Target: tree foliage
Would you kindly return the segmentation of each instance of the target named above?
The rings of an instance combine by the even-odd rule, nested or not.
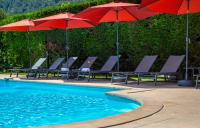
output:
[[[5,18],[7,16],[6,12],[2,9],[0,9],[0,20]]]
[[[51,6],[59,6],[67,2],[73,3],[74,2],[79,2],[88,1],[92,1],[90,0],[0,0],[0,8],[4,9],[5,10],[10,14],[18,14],[22,13],[29,12],[44,8]]]

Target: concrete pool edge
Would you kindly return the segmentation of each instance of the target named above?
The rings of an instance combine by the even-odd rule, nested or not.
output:
[[[87,128],[103,128],[115,126],[124,124],[139,120],[153,115],[160,111],[161,111],[164,106],[161,103],[157,103],[153,101],[150,99],[144,99],[136,98],[129,96],[127,90],[119,90],[121,91],[116,91],[107,93],[108,95],[117,96],[133,100],[139,102],[142,106],[139,108],[130,112],[119,115],[101,119],[92,121],[84,122],[62,125],[49,126],[41,127],[44,128],[78,128],[82,127]],[[54,83],[60,84],[61,83],[47,81],[35,80],[16,80],[16,81],[35,82]],[[88,83],[82,86],[87,86],[87,84],[91,87],[99,87],[99,85],[97,86],[95,85],[93,86],[94,83]],[[117,88],[122,89],[122,88],[127,89],[125,88],[127,87],[121,86],[122,87],[114,85],[116,89]],[[73,82],[72,85],[80,85],[80,83],[74,84]],[[62,83],[65,84],[72,84],[70,83]],[[130,89],[130,87],[127,88],[128,89]],[[138,91],[134,92],[137,93],[137,92]],[[138,92],[140,92],[139,90]]]
[[[115,91],[117,92],[113,92],[109,93],[109,95],[122,97],[125,98],[133,100],[138,102],[141,103],[142,106],[137,109],[130,112],[125,113],[115,116],[110,117],[97,120],[90,121],[86,122],[75,123],[71,124],[67,124],[51,126],[39,127],[42,128],[81,128],[79,127],[88,128],[107,128],[115,126],[117,126],[128,123],[132,122],[149,117],[159,112],[163,109],[164,105],[160,104],[161,103],[156,103],[149,100],[139,99],[135,99],[123,94],[120,94],[120,91]]]

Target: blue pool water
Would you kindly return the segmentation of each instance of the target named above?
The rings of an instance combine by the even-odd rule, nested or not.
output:
[[[126,99],[111,96],[104,94],[109,91],[113,91],[116,89],[104,88],[87,87],[75,86],[62,86],[58,84],[54,84],[36,83],[28,82],[6,81],[0,80],[0,128],[30,128],[38,126],[46,126],[62,124],[67,124],[76,122],[80,122],[99,119],[120,114],[122,113],[131,111],[140,107],[139,103]]]

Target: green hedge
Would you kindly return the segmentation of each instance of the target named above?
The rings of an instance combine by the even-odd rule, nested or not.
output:
[[[160,68],[168,57],[170,55],[184,54],[185,50],[185,21],[186,17],[184,16],[160,15],[146,20],[130,23],[120,23],[120,54],[122,55],[121,62],[121,70],[133,70],[145,54],[146,55],[158,54],[160,58],[155,67],[156,70]],[[55,48],[49,50],[49,51],[53,59],[59,56],[64,56],[65,52],[64,48],[65,44],[65,31],[62,30],[46,31],[30,33],[31,41],[29,45],[26,39],[27,33],[1,33],[0,36],[0,55],[2,68],[11,68],[18,65],[22,65],[24,67],[28,67],[28,54],[27,47],[31,45],[32,49],[32,58],[35,60],[42,56],[45,56],[46,49],[45,48],[45,41],[53,42]],[[78,29],[70,30],[69,34],[70,46],[70,56],[80,56],[80,62],[88,56],[99,56],[98,62],[95,67],[101,67],[102,63],[111,55],[115,55],[116,53],[115,49],[116,35],[116,27],[114,23],[104,23],[95,28],[87,29]],[[27,18],[35,19],[41,17],[67,11],[74,13],[76,13],[90,6],[91,6],[107,2],[110,0],[98,0],[88,3],[67,4],[60,7],[52,7],[35,12],[18,15],[6,18],[0,21],[1,25]],[[190,66],[200,66],[200,33],[199,28],[200,24],[199,20],[200,18],[200,14],[190,15],[190,34],[191,38],[190,51]]]

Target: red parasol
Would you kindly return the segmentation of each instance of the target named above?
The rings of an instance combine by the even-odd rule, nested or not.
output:
[[[30,20],[26,19],[24,20],[23,20],[13,23],[2,26],[0,26],[0,31],[5,32],[29,32],[34,31],[47,30],[51,30],[51,28],[47,27],[43,27],[35,26],[34,22]]]
[[[170,14],[180,14],[178,15],[182,14],[193,13],[200,12],[200,7],[199,9],[200,4],[200,0],[143,0],[141,4],[141,7],[147,7],[152,10],[158,12]]]
[[[137,4],[126,3],[120,2],[111,2],[111,3],[95,6],[89,8],[83,11],[76,15],[78,17],[88,19],[95,22],[99,23],[106,22],[116,22],[117,31],[116,35],[117,34],[116,44],[117,52],[118,58],[119,56],[119,48],[118,27],[119,27],[118,24],[120,22],[130,22],[144,19],[158,14],[158,13],[153,12],[146,8],[141,9],[137,8],[140,6]],[[118,72],[119,70],[119,60],[118,62]]]
[[[47,17],[34,20],[34,23],[39,26],[42,27],[50,27],[56,29],[68,29],[83,28],[87,28],[94,27],[96,24],[86,19],[85,19],[74,17],[74,14],[70,13],[60,13],[62,14],[52,15],[54,16],[49,16]]]
[[[44,26],[39,27],[35,26],[34,22],[31,20],[26,19],[24,20],[23,20],[13,23],[2,26],[0,26],[0,31],[3,32],[28,32],[29,35],[29,32],[35,31],[46,30],[51,30],[51,28],[47,27],[42,27]],[[31,49],[29,46],[29,58],[30,56],[29,60],[30,62],[29,61],[30,66],[32,65],[31,54]],[[28,40],[29,43],[29,36],[27,36]]]
[[[183,14],[187,14],[187,18],[186,33],[186,65],[185,80],[188,80],[188,49],[190,41],[189,34],[189,14],[192,13],[200,12],[200,0],[143,0],[141,4],[141,7],[147,7],[152,10],[158,12],[160,12],[170,14],[176,14],[178,15]]]
[[[34,20],[34,23],[39,27],[49,27],[55,29],[65,29],[66,31],[66,43],[67,57],[68,59],[68,49],[69,51],[68,44],[67,31],[68,29],[83,28],[90,28],[95,26],[96,24],[87,19],[78,18],[73,15],[75,14],[69,13],[60,13],[62,14],[52,15],[54,16],[49,16],[47,17]]]

